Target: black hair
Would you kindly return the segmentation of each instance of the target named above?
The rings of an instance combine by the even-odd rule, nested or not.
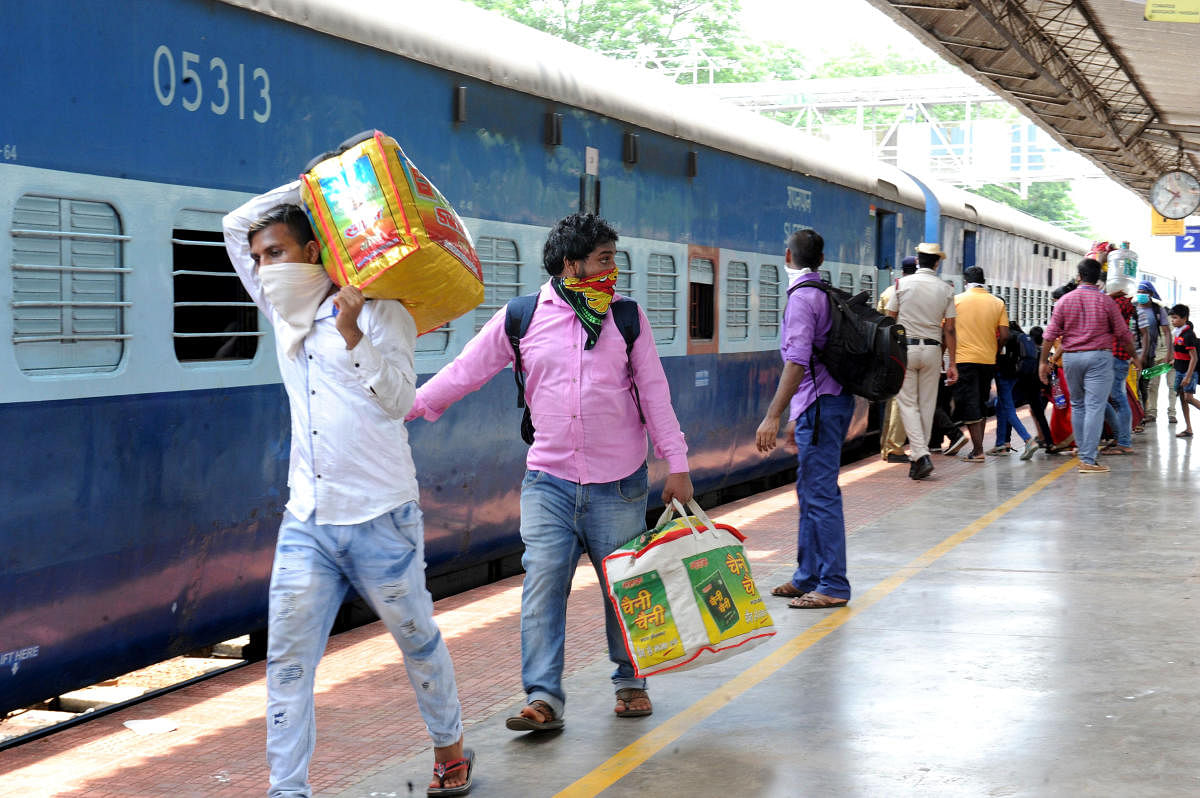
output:
[[[1174,315],[1185,320],[1189,319],[1189,306],[1182,304],[1176,304],[1168,311],[1169,315]]]
[[[247,233],[247,243],[252,244],[253,238],[261,231],[275,224],[284,224],[296,242],[303,246],[316,239],[307,215],[301,207],[295,204],[281,204],[272,208],[250,226]]]
[[[1103,269],[1101,264],[1096,260],[1089,258],[1084,258],[1077,266],[1077,272],[1082,283],[1095,284],[1099,281]]]
[[[1044,338],[1044,332],[1042,327],[1038,326],[1035,326],[1030,329],[1028,333],[1030,337],[1039,347],[1042,345]]]
[[[963,275],[964,281],[968,283],[985,284],[985,275],[983,269],[978,266],[971,266],[964,270]]]
[[[591,213],[586,214],[574,213],[560,220],[551,230],[543,250],[543,266],[551,276],[560,276],[564,267],[564,260],[578,261],[586,259],[595,249],[604,244],[615,243],[619,237],[615,229],[599,216]]]
[[[792,234],[788,240],[787,247],[791,254],[793,263],[800,268],[816,269],[820,264],[823,256],[824,242],[822,236],[812,229],[803,229]]]
[[[935,269],[942,258],[940,255],[931,253],[918,252],[916,257],[921,268]]]

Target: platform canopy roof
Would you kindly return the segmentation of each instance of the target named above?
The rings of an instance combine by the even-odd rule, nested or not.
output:
[[[957,65],[1040,123],[1060,143],[1085,155],[1115,179],[1145,197],[1159,174],[1178,168],[1200,174],[1200,24],[1144,21],[1145,0],[868,0],[948,60]]]

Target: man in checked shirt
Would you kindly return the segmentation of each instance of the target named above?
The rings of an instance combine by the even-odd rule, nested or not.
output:
[[[1044,332],[1044,341],[1040,355],[1039,376],[1044,384],[1050,381],[1049,355],[1055,340],[1061,336],[1063,353],[1062,364],[1067,379],[1072,405],[1072,423],[1079,454],[1081,473],[1107,473],[1109,468],[1097,462],[1099,440],[1104,418],[1104,409],[1113,384],[1113,344],[1118,342],[1132,352],[1133,346],[1132,335],[1115,302],[1101,291],[1097,284],[1101,274],[1101,263],[1089,258],[1081,261],[1077,267],[1079,286],[1059,299],[1055,304],[1050,321]]]
[[[572,576],[582,553],[586,552],[603,584],[600,560],[644,531],[647,500],[646,433],[650,434],[657,456],[667,461],[671,470],[661,497],[668,505],[673,497],[685,503],[692,495],[686,445],[671,403],[668,385],[645,314],[638,308],[641,332],[627,355],[625,341],[608,310],[614,296],[616,231],[595,214],[573,214],[555,224],[543,250],[543,264],[550,277],[537,293],[536,308],[520,346],[528,403],[535,432],[521,489],[521,537],[525,547],[521,626],[522,676],[528,702],[518,715],[506,719],[506,727],[520,732],[562,729],[565,698],[562,682],[565,642],[565,612]],[[421,417],[434,422],[455,402],[483,385],[515,358],[505,330],[506,308],[501,307],[454,360],[418,389],[408,420]],[[653,712],[644,679],[636,677],[612,605],[604,600],[609,655],[614,664],[615,712],[620,717],[646,716]],[[631,391],[630,368],[640,395],[643,423]]]

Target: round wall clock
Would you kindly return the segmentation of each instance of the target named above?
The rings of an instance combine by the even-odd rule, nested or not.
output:
[[[1200,180],[1188,172],[1177,170],[1165,173],[1156,180],[1149,193],[1149,198],[1154,209],[1163,217],[1169,219],[1182,219],[1192,214],[1200,204]]]

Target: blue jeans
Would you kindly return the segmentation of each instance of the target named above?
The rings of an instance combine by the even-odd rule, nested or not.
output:
[[[1028,441],[1031,437],[1024,427],[1017,414],[1013,394],[1017,380],[1004,377],[997,374],[995,378],[996,390],[996,446],[1009,444],[1011,430],[1015,430],[1023,441]]]
[[[1098,446],[1104,419],[1104,411],[1112,385],[1112,356],[1110,350],[1064,352],[1062,363],[1070,394],[1072,410],[1072,422],[1079,458],[1084,463],[1095,464],[1098,454]]]
[[[336,613],[351,585],[371,606],[390,631],[403,653],[405,667],[421,714],[436,747],[452,746],[462,735],[461,711],[451,659],[433,616],[433,603],[425,584],[422,515],[416,502],[409,502],[370,521],[351,525],[320,525],[285,514],[279,532],[270,586],[267,666],[267,747],[271,798],[309,798],[308,768],[315,742],[313,679]]]
[[[1118,445],[1127,448],[1132,446],[1132,410],[1129,404],[1126,388],[1126,381],[1129,371],[1129,361],[1119,359],[1112,356],[1112,380],[1108,403],[1105,407],[1105,418],[1115,434]]]
[[[837,396],[823,395],[797,417],[794,437],[798,451],[797,491],[799,510],[797,567],[792,578],[792,584],[801,591],[815,591],[828,596],[849,599],[851,592],[846,573],[846,544],[842,497],[838,482],[842,446],[854,411],[854,397],[850,393]],[[819,435],[813,440],[817,425],[817,403],[820,407]]]
[[[566,606],[574,571],[582,554],[586,551],[603,587],[602,559],[644,531],[648,492],[647,470],[645,464],[626,478],[606,483],[580,484],[540,471],[527,471],[521,487],[521,537],[526,549],[521,560],[525,570],[521,614],[522,679],[528,702],[544,700],[560,718],[565,712],[565,695],[562,685],[565,643]],[[611,678],[616,689],[645,687],[645,679],[637,678],[626,649],[620,625],[609,600],[604,594],[605,626],[610,659],[617,667]]]

